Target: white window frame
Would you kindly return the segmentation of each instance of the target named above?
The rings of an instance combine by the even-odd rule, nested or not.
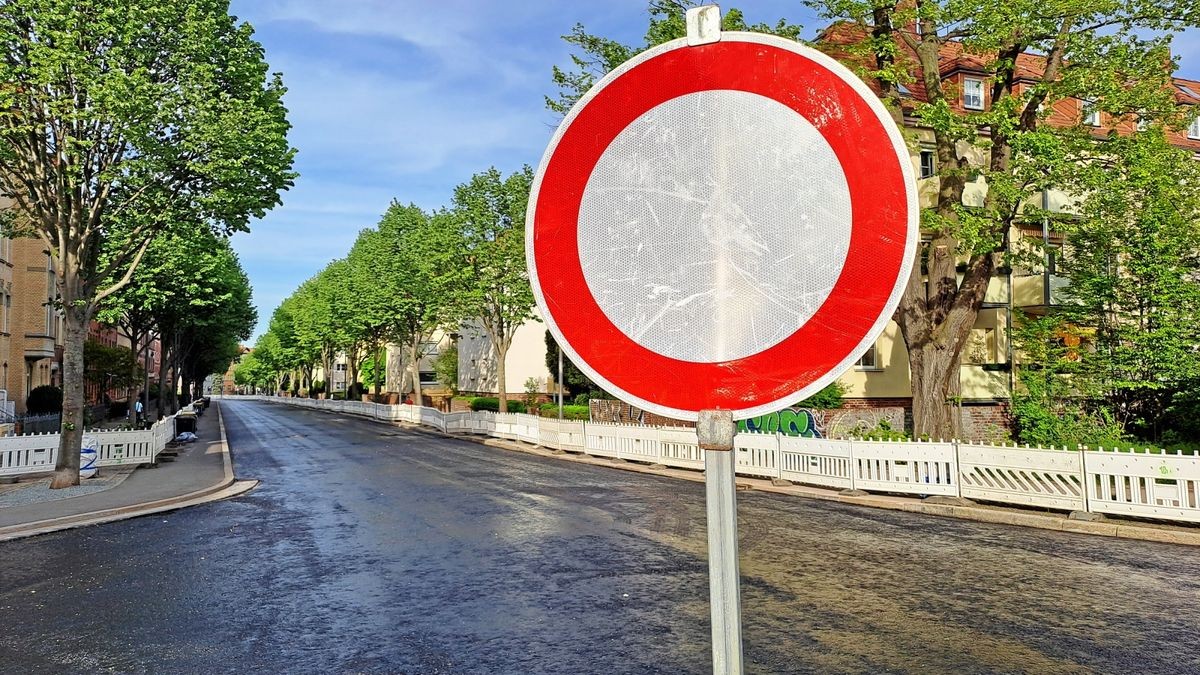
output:
[[[964,108],[972,110],[983,110],[985,102],[984,81],[979,78],[965,77],[963,81],[963,104]],[[976,87],[978,88],[977,94],[973,94],[971,90]],[[972,101],[978,101],[973,106]]]
[[[873,343],[869,348],[858,360],[855,365],[855,370],[868,371],[881,371],[883,367],[879,366],[878,347],[877,343]]]
[[[1200,115],[1196,115],[1192,120],[1188,127],[1187,134],[1187,138],[1195,140],[1200,140]]]
[[[1081,117],[1083,124],[1088,126],[1097,127],[1101,126],[1101,118],[1100,111],[1096,105],[1097,101],[1094,99],[1086,99],[1081,101]]]
[[[936,176],[936,154],[933,148],[921,148],[918,155],[919,163],[918,169],[920,178],[930,178]],[[930,171],[927,175],[925,172],[925,162],[924,160],[927,155],[930,159]]]

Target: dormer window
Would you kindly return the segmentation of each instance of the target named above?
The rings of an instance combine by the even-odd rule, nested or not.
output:
[[[963,91],[963,104],[965,108],[973,110],[983,110],[984,104],[983,82],[980,78],[964,78]]]
[[[1198,116],[1193,118],[1188,128],[1187,134],[1189,139],[1200,140],[1200,116]]]
[[[1101,121],[1100,116],[1100,112],[1096,105],[1096,101],[1092,99],[1082,101],[1082,116],[1083,124],[1090,126],[1096,127],[1100,126]]]

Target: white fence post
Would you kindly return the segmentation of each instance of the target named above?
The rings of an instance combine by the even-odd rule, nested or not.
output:
[[[853,436],[848,440],[848,464],[850,487],[848,488],[852,491],[856,491],[856,471],[854,449],[855,444]]]
[[[1080,446],[1078,451],[1080,459],[1081,489],[1081,493],[1083,501],[1083,512],[1091,512],[1090,503],[1090,487],[1087,475],[1087,452],[1086,446]]]
[[[962,476],[963,472],[960,457],[959,439],[952,439],[952,443],[954,450],[954,458],[955,464],[954,477],[956,489],[956,496],[960,499],[963,497],[962,492]]]

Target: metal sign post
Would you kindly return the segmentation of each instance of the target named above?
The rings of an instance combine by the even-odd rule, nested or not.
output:
[[[731,411],[705,410],[698,413],[697,432],[699,447],[704,451],[710,590],[710,608],[712,632],[713,673],[720,675],[739,675],[743,672],[736,500],[734,436],[736,428]]]

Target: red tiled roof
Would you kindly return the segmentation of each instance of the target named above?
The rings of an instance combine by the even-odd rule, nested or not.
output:
[[[855,23],[839,22],[829,26],[817,36],[816,46],[841,61],[866,67],[872,66],[869,56],[853,52],[850,48],[865,41],[867,33]],[[960,73],[987,76],[991,71],[993,55],[968,52],[962,42],[952,41],[942,44],[939,50],[939,75],[943,80],[954,77]],[[898,37],[899,48],[897,58],[907,62],[914,81],[904,83],[907,96],[916,101],[927,101],[922,72],[915,53]],[[1024,53],[1017,57],[1015,81],[1034,83],[1041,80],[1046,66],[1046,58],[1040,54]],[[1174,77],[1175,99],[1180,104],[1200,106],[1200,81]],[[1048,123],[1067,126],[1078,122],[1079,104],[1071,100],[1055,102]],[[1176,144],[1200,152],[1200,140],[1187,138],[1185,133],[1174,134]],[[1122,129],[1132,123],[1109,120],[1106,126],[1114,125]],[[868,85],[878,94],[880,89],[875,81],[867,81]],[[964,111],[959,100],[951,100],[952,104],[960,111]],[[1107,133],[1106,129],[1098,128],[1097,133]],[[985,91],[985,95],[990,99],[990,92]]]

